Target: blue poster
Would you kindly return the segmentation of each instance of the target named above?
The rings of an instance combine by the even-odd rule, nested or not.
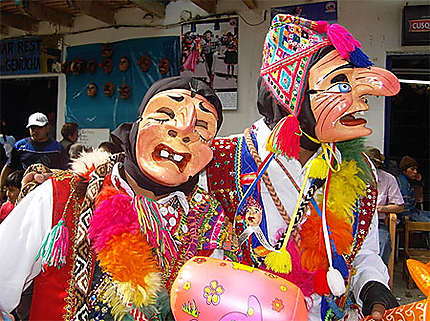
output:
[[[277,7],[271,9],[271,15],[272,19],[276,14],[289,14],[302,17],[307,19],[316,21],[321,20],[333,23],[337,22],[337,1],[327,1],[323,2],[293,5],[289,6]]]
[[[156,81],[162,78],[180,75],[180,38],[176,36],[126,40],[105,44],[94,44],[69,47],[67,51],[67,61],[66,66],[67,84],[66,113],[65,118],[66,122],[75,122],[82,128],[108,128],[112,130],[122,123],[134,121],[137,117],[137,112],[144,95],[149,87]]]
[[[0,75],[8,75],[31,74],[40,73],[41,65],[41,40],[38,38],[22,38],[24,39],[2,40],[0,42]]]

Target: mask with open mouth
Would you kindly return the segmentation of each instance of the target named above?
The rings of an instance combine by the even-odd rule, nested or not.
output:
[[[146,94],[139,109],[139,117],[137,121],[131,124],[127,123],[122,125],[113,132],[114,141],[121,144],[126,153],[124,165],[126,171],[137,183],[141,187],[152,191],[156,195],[163,195],[175,191],[182,191],[186,194],[192,191],[198,180],[198,173],[212,160],[211,142],[222,122],[222,109],[220,101],[213,90],[204,82],[191,77],[173,77],[160,80],[153,84]]]
[[[358,116],[368,110],[367,97],[372,96],[390,96],[396,94],[400,87],[397,79],[390,71],[375,67],[362,68],[356,67],[341,57],[337,51],[333,50],[311,67],[309,74],[309,84],[310,106],[315,119],[315,134],[317,139],[323,142],[339,142],[369,135],[373,132],[366,125],[368,121]]]

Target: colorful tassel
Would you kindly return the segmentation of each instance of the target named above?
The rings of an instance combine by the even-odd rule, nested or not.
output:
[[[330,289],[327,280],[327,271],[321,268],[319,268],[316,272],[314,279],[314,291],[321,296],[330,294]]]
[[[330,25],[324,21],[318,21],[315,30],[321,33],[327,33],[327,36],[342,58],[348,60],[356,66],[364,68],[369,67],[373,65],[369,58],[360,50],[361,46],[360,42],[353,37],[352,34],[343,27],[337,24]]]
[[[67,227],[63,218],[62,217],[59,221],[52,229],[45,238],[41,247],[35,259],[36,260],[40,257],[42,261],[42,267],[47,266],[54,266],[60,268],[66,264],[66,258],[68,250],[68,241],[69,235]]]
[[[265,257],[265,261],[264,261],[267,267],[268,267],[275,272],[279,273],[283,273],[287,274],[291,272],[292,266],[291,258],[290,254],[285,248],[281,248],[278,252],[271,252]]]
[[[279,121],[272,131],[267,141],[266,145],[266,149],[270,152],[283,155],[292,158],[298,159],[299,156],[301,131],[297,117],[290,114]]]
[[[328,173],[329,167],[325,159],[323,159],[322,154],[317,157],[318,158],[313,159],[311,163],[310,164],[310,172],[309,176],[312,178],[320,179],[324,179],[327,177]]]
[[[340,271],[330,266],[328,271],[327,272],[327,280],[328,286],[330,290],[333,295],[338,297],[344,294],[346,291],[345,283]]]

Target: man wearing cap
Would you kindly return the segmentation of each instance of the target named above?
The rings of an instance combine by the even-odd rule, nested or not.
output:
[[[391,245],[391,237],[389,231],[389,226],[388,222],[389,218],[389,213],[399,213],[403,211],[404,207],[404,202],[396,179],[394,176],[382,169],[384,162],[384,157],[377,148],[371,148],[366,151],[366,154],[375,166],[377,175],[377,186],[378,194],[376,207],[379,221],[379,246],[380,250],[379,253],[386,265],[388,265],[388,261],[392,250]]]
[[[402,172],[399,176],[399,182],[400,188],[403,198],[405,202],[404,210],[401,214],[400,213],[401,217],[408,216],[410,220],[420,222],[430,222],[430,211],[424,210],[417,208],[417,197],[416,190],[414,186],[415,185],[420,183],[422,179],[421,175],[418,171],[418,165],[417,161],[413,158],[409,156],[404,156],[400,161],[399,168]],[[427,240],[430,248],[430,240]]]
[[[243,262],[279,275],[299,286],[308,300],[309,320],[359,319],[360,312],[380,321],[385,310],[398,304],[389,289],[387,268],[378,255],[378,217],[374,215],[377,195],[375,178],[367,160],[362,154],[364,147],[361,137],[371,134],[372,130],[366,127],[366,120],[356,117],[356,112],[368,111],[367,96],[393,96],[401,89],[397,78],[386,70],[374,67],[365,54],[359,49],[360,45],[345,28],[289,15],[276,15],[273,20],[263,48],[263,63],[258,82],[257,107],[263,118],[255,123],[240,136],[218,139],[213,143],[214,159],[206,171],[208,187],[216,196],[235,225],[243,253]],[[261,209],[258,228],[248,228],[256,222],[246,218],[246,207],[257,202]]]
[[[7,176],[14,170],[26,170],[31,164],[41,163],[49,168],[58,169],[66,169],[67,167],[68,158],[67,154],[60,144],[60,143],[49,137],[50,126],[47,116],[37,111],[29,116],[26,128],[29,129],[30,136],[20,140],[14,144],[11,154],[11,156],[5,166],[3,167],[0,178],[0,186],[3,190]]]

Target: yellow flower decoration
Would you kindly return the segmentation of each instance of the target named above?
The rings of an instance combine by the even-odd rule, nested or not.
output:
[[[280,286],[281,291],[286,292],[287,291],[287,287],[283,285]]]
[[[190,281],[186,281],[183,286],[183,287],[187,292],[191,287],[191,282]]]
[[[203,295],[205,299],[206,297],[206,302],[208,305],[212,304],[217,306],[220,302],[220,296],[224,293],[224,289],[222,285],[218,284],[218,281],[214,280],[212,281],[211,281],[209,285],[204,288],[204,293]]]

